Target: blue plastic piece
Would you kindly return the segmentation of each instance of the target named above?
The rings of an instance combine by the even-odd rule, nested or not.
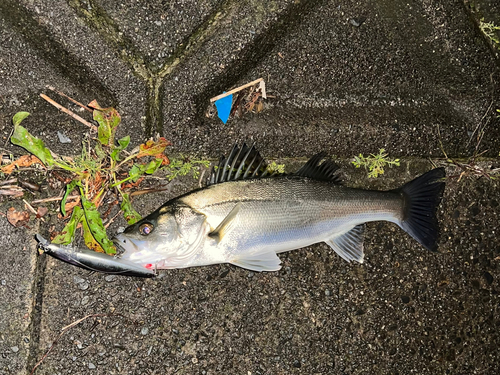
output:
[[[226,124],[231,112],[232,102],[233,97],[232,94],[220,99],[215,102],[215,105],[217,109],[218,116],[222,121],[225,125]]]

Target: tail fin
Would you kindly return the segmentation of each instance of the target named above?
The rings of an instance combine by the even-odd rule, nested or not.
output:
[[[420,243],[427,249],[431,251],[436,251],[438,234],[438,225],[436,215],[437,206],[439,205],[445,185],[445,181],[439,181],[446,176],[444,168],[438,168],[430,171],[404,185],[396,191],[403,195],[404,199],[404,210],[403,219],[398,225]]]

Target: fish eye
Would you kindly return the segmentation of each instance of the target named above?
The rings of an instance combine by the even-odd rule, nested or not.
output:
[[[153,231],[154,227],[152,224],[148,223],[143,223],[145,224],[140,225],[139,230],[140,234],[145,236],[150,234]]]

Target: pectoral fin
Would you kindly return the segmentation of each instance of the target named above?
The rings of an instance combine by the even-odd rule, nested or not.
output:
[[[348,231],[344,233],[325,241],[335,252],[348,262],[352,261],[356,261],[360,263],[363,263],[364,254],[363,249],[363,242],[364,236],[365,224],[361,224],[354,227]]]
[[[281,261],[278,257],[275,252],[271,250],[272,251],[257,252],[250,254],[241,255],[229,260],[229,263],[247,269],[258,272],[267,271],[276,271],[281,269]]]
[[[227,233],[231,231],[234,226],[235,220],[234,220],[239,211],[241,206],[241,202],[238,202],[233,208],[230,212],[216,228],[215,230],[208,234],[208,236],[212,237],[219,243]]]

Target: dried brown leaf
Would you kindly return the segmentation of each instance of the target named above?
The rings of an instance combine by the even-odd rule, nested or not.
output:
[[[16,167],[28,167],[35,163],[43,165],[41,161],[36,156],[30,155],[23,155],[13,162],[1,168],[1,171],[6,174],[10,174],[14,171]]]
[[[12,207],[8,209],[7,214],[7,219],[13,226],[18,227],[26,225],[29,220],[30,217],[28,212],[26,211],[18,211],[13,207]]]

